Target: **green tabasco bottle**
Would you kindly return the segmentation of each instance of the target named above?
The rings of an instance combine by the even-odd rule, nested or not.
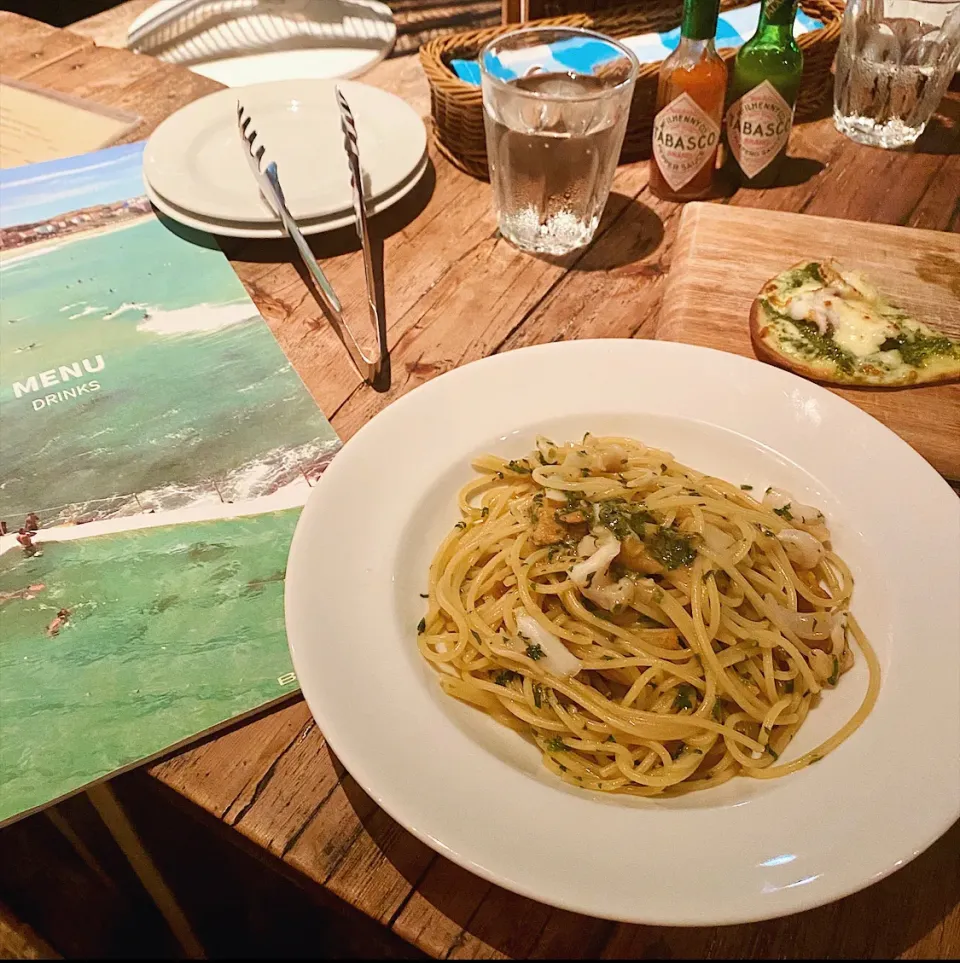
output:
[[[738,170],[742,183],[748,186],[765,187],[774,183],[785,155],[793,118],[793,111],[801,81],[803,55],[793,36],[793,26],[799,0],[763,0],[757,32],[737,52],[727,99],[726,132],[731,164]]]

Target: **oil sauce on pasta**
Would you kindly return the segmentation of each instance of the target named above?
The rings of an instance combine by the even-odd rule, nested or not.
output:
[[[854,581],[846,564],[832,550],[824,515],[783,492],[767,488],[758,501],[750,487],[707,476],[634,439],[587,435],[578,443],[557,444],[541,436],[527,458],[507,460],[488,454],[473,462],[478,476],[459,492],[460,519],[437,550],[429,572],[428,611],[416,629],[420,650],[436,669],[443,691],[484,711],[537,743],[546,766],[566,782],[588,789],[644,795],[674,795],[721,784],[737,775],[771,779],[818,761],[851,734],[871,711],[879,688],[879,663],[849,610]],[[854,641],[867,662],[871,678],[865,699],[851,719],[819,747],[784,765],[778,761],[811,710],[854,664]]]

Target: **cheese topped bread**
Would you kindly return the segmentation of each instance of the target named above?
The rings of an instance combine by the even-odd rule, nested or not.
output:
[[[766,283],[751,307],[750,322],[751,339],[758,357],[816,380],[839,384],[881,387],[895,387],[960,380],[960,340],[950,338],[916,319],[881,295],[871,283],[858,272],[843,269],[831,262],[810,261],[798,264]]]

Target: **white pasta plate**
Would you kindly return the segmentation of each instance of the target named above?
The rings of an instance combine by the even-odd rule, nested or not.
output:
[[[930,466],[895,434],[845,400],[783,370],[726,353],[676,343],[606,340],[565,342],[513,351],[464,366],[419,387],[384,410],[344,446],[307,502],[293,540],[286,581],[286,619],[293,660],[302,691],[327,741],[354,778],[389,815],[438,852],[476,874],[532,899],[593,916],[645,924],[706,925],[746,922],[790,914],[835,900],[891,874],[931,845],[960,815],[960,500]],[[456,491],[473,476],[471,459],[486,452],[522,458],[540,432],[559,442],[585,433],[625,435],[672,453],[682,463],[733,482],[782,488],[825,513],[835,548],[856,576],[852,610],[878,654],[882,676],[879,699],[862,726],[817,764],[777,779],[735,778],[717,787],[674,798],[639,798],[572,788],[544,768],[538,748],[475,709],[444,694],[416,644],[429,563],[439,543],[459,518]],[[781,761],[788,761],[819,745],[856,711],[867,688],[865,661],[862,657],[809,715]]]

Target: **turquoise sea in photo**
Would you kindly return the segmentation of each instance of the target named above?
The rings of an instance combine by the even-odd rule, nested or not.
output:
[[[15,598],[0,602],[0,821],[87,784],[119,768],[152,755],[185,738],[295,690],[284,629],[282,596],[287,550],[300,509],[251,516],[176,525],[42,544],[42,554],[28,559],[18,548],[0,554],[0,595],[43,584],[32,599]],[[71,610],[69,620],[54,638],[45,630],[62,607]]]
[[[289,480],[337,440],[220,251],[184,241],[152,215],[140,221],[43,251],[16,256],[0,264],[0,423],[0,459],[4,467],[0,491],[0,517],[11,525],[33,509],[46,518],[62,506],[75,505],[74,514],[83,514],[85,504],[117,494],[152,492],[153,504],[182,506],[194,488],[229,485],[234,499],[259,494]],[[102,369],[91,373],[81,365],[81,375],[18,397],[14,386],[50,370],[60,380],[60,367],[89,361],[94,369],[102,358]],[[35,409],[35,399],[94,380],[100,388]]]

